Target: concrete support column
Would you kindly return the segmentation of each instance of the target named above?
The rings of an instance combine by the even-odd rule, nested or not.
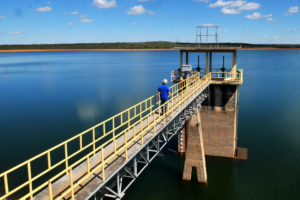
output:
[[[222,111],[223,109],[222,105],[223,97],[223,92],[220,86],[219,85],[215,85],[214,90],[214,105],[213,110],[218,111]]]
[[[189,63],[189,54],[190,53],[186,52],[186,65],[190,64]]]
[[[212,72],[212,52],[210,52],[209,55],[209,72]]]
[[[183,53],[180,49],[180,80],[182,80],[183,75],[182,71],[183,61]]]
[[[208,56],[209,58],[208,54],[209,55],[207,51],[206,53],[206,64],[205,71],[205,75],[208,74],[208,65],[209,59]]]
[[[236,78],[237,66],[237,51],[234,51],[233,54],[233,60],[232,73],[234,73],[233,76],[233,78]]]
[[[185,160],[183,176],[183,180],[191,180],[192,174],[192,167],[196,167],[197,172],[197,176],[198,182],[199,182],[207,183],[207,179],[206,162],[205,158],[204,145],[202,133],[202,128],[201,124],[200,111],[191,116],[189,127],[190,128],[189,133],[187,140],[187,147]]]

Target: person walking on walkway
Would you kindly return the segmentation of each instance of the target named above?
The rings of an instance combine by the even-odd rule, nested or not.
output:
[[[158,102],[160,97],[161,103],[160,105],[162,105],[166,102],[167,102],[170,97],[171,99],[171,95],[169,87],[167,85],[168,82],[167,79],[163,79],[162,81],[162,85],[158,88]],[[162,106],[162,114],[164,114],[164,110],[166,111],[167,111],[167,103],[165,106],[165,110]]]

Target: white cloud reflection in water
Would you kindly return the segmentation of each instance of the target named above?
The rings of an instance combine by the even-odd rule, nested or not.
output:
[[[100,111],[100,107],[98,103],[96,101],[92,100],[85,100],[77,103],[77,111],[79,119],[84,123],[94,123],[99,119]]]

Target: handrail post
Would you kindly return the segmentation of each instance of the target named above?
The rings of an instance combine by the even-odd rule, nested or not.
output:
[[[127,137],[127,133],[125,130],[124,140],[125,138],[125,159],[128,160],[128,148]]]
[[[87,159],[87,173],[90,174],[90,160],[88,156]]]
[[[113,131],[113,136],[114,150],[115,155],[116,153],[116,149],[117,149],[116,145],[116,141],[115,134]]]
[[[51,167],[51,159],[50,150],[49,152],[48,150],[47,155],[48,169],[52,168]]]
[[[142,102],[140,105],[140,119],[142,119]]]
[[[74,195],[74,191],[73,180],[72,169],[70,169],[69,175],[70,181],[71,195],[72,200],[76,199],[75,198]]]
[[[106,178],[105,177],[105,168],[104,153],[104,149],[102,145],[101,150],[101,155],[102,169],[102,179],[104,182]]]
[[[81,150],[83,146],[82,143],[82,136],[81,134],[79,139],[80,141],[79,140],[80,146],[80,150]]]
[[[128,129],[130,126],[130,109],[128,109],[128,115],[127,113],[128,117],[127,115],[128,119]]]
[[[30,200],[31,199],[32,200],[33,199],[32,188],[32,178],[31,169],[31,165],[29,161],[27,164],[28,177],[29,185]]]
[[[68,154],[67,143],[64,143],[65,157],[65,165],[66,169],[68,168]],[[68,170],[67,170],[66,170],[66,174],[68,174]]]
[[[48,181],[49,197],[50,198],[48,199],[53,200],[53,194],[52,189],[52,185],[51,181]]]
[[[9,190],[8,181],[7,174],[5,174],[4,177],[5,193],[6,194],[10,193],[9,192]]]

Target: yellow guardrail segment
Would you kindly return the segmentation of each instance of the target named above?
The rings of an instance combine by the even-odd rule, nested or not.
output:
[[[178,70],[174,70],[176,71],[171,71],[171,82],[172,82],[178,78],[179,78],[180,74]],[[200,78],[200,72],[196,72],[192,71],[194,72],[190,72],[190,76],[196,76],[194,77],[199,76]]]
[[[4,190],[4,194],[0,195],[0,200],[10,197],[19,192],[24,193],[20,199],[32,199],[34,195],[48,187],[49,199],[61,199],[65,196],[71,194],[71,199],[74,199],[75,188],[88,179],[92,173],[101,170],[103,182],[106,180],[105,171],[105,165],[120,153],[124,151],[126,161],[128,158],[128,146],[132,145],[134,141],[141,140],[142,145],[144,145],[144,135],[147,131],[152,130],[157,134],[157,122],[161,120],[166,124],[166,118],[170,113],[173,118],[175,110],[181,105],[186,104],[186,100],[194,94],[204,85],[209,82],[212,78],[223,76],[232,78],[235,73],[210,73],[200,79],[198,71],[190,77],[170,87],[171,92],[173,97],[162,106],[156,94],[143,101],[108,119],[51,148],[32,158],[8,170],[0,175],[0,181],[3,180]],[[57,180],[64,176],[69,176],[69,183],[68,188],[64,188],[64,192],[58,196],[53,192],[52,184]],[[27,181],[19,185],[15,186],[9,179],[9,175],[26,167],[27,175]],[[33,175],[32,168],[32,164],[39,159],[45,159],[47,168],[43,169],[40,173]],[[73,173],[73,169],[86,161],[87,170],[79,179],[74,180]],[[100,153],[101,157],[101,163],[91,168],[90,158],[96,155],[96,153]],[[37,181],[48,173],[56,170],[55,175],[50,176],[47,181],[36,184],[35,181]],[[54,161],[55,152],[59,150],[63,152],[64,158],[55,162]],[[70,144],[76,142],[79,148],[69,155],[69,150]],[[109,145],[113,145],[113,151],[105,157],[105,148]],[[125,142],[119,146],[116,141],[123,136]],[[242,81],[243,71],[237,75],[239,81]],[[88,136],[91,141],[85,145],[84,140]],[[164,115],[157,115],[161,109],[164,109]],[[133,131],[133,137],[129,138],[128,135],[129,131]],[[138,133],[136,130],[137,125],[140,125],[140,130]],[[166,112],[165,108],[165,104],[169,108]],[[143,125],[146,120],[146,126]],[[70,162],[71,159],[76,161]],[[64,170],[60,170],[61,166]],[[85,155],[80,155],[85,152]],[[33,185],[39,185],[34,187]]]

